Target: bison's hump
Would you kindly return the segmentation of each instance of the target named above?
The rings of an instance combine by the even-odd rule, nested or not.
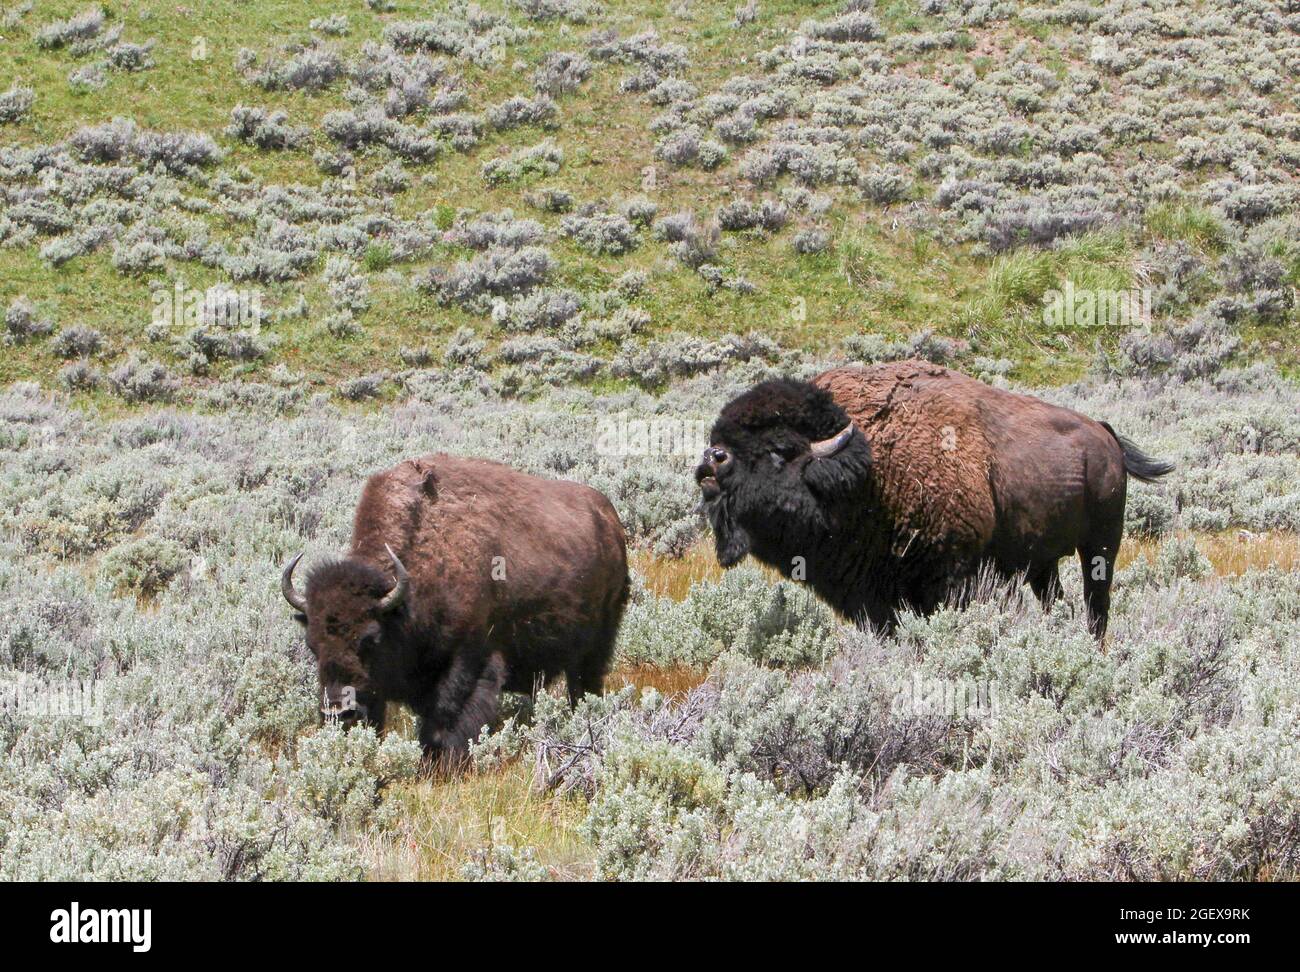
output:
[[[978,549],[988,542],[996,526],[996,511],[990,480],[993,459],[980,405],[983,390],[994,390],[969,377],[928,362],[908,360],[867,367],[841,367],[815,376],[813,383],[827,390],[870,440],[873,457],[873,474],[881,504],[904,542],[915,536],[950,549]]]
[[[400,551],[415,542],[442,550],[463,552],[463,557],[477,562],[510,552],[517,558],[540,559],[552,551],[554,557],[579,563],[593,556],[613,562],[622,560],[625,537],[615,509],[603,494],[583,484],[534,476],[491,460],[439,453],[406,460],[368,479],[354,519],[353,549],[379,558],[387,543]]]

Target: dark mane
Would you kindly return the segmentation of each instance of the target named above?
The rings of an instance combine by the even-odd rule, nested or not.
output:
[[[740,448],[767,429],[782,427],[798,432],[811,441],[833,436],[849,422],[848,415],[827,391],[809,383],[789,378],[781,378],[764,381],[731,401],[724,409],[712,428],[712,440],[725,439]]]
[[[305,589],[309,599],[323,591],[344,592],[353,596],[380,598],[393,587],[393,579],[367,563],[354,558],[338,558],[321,563],[313,567],[306,579]]]

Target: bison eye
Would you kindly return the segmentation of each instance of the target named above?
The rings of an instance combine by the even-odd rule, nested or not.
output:
[[[784,443],[777,446],[769,453],[769,457],[778,468],[791,461],[798,456],[801,450],[799,446],[792,443]]]

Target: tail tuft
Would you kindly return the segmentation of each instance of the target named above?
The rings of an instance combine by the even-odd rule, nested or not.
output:
[[[1116,432],[1108,423],[1102,422],[1102,426],[1115,438],[1122,450],[1125,469],[1131,475],[1144,482],[1152,482],[1176,469],[1174,463],[1156,459],[1144,453],[1132,441]]]

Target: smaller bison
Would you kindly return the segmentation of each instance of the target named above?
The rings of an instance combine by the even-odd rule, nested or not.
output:
[[[986,567],[1005,577],[1023,576],[1046,606],[1061,593],[1057,561],[1075,552],[1081,557],[1088,628],[1099,639],[1106,633],[1113,568],[1121,541],[1128,477],[1151,481],[1174,467],[1150,458],[1106,424],[1035,398],[1000,390],[940,366],[913,360],[862,368],[844,366],[805,381],[777,380],[761,383],[724,406],[696,472],[721,565],[728,568],[749,553],[788,576],[805,580],[833,607],[856,622],[889,628],[903,606],[927,614],[948,600],[964,600],[979,572]]]
[[[572,703],[585,692],[600,693],[629,589],[625,532],[608,498],[586,486],[530,476],[495,462],[440,454],[407,461],[369,478],[356,511],[349,556],[314,567],[301,594],[292,579],[301,554],[288,563],[282,574],[283,595],[296,611],[318,665],[322,717],[382,728],[387,702],[407,703],[420,717],[419,737],[430,759],[464,757],[469,741],[496,718],[501,691],[527,692],[563,673]]]

